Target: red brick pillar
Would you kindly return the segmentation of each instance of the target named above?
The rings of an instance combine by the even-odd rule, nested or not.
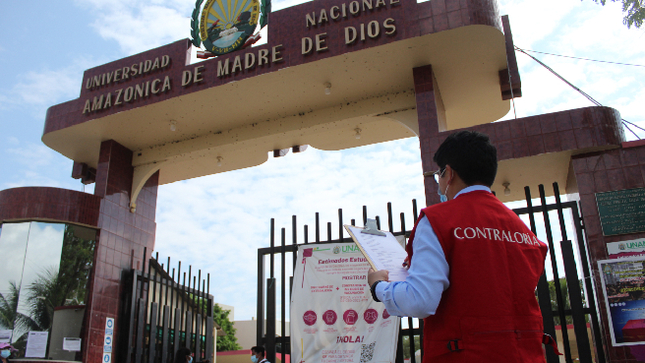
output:
[[[119,320],[119,311],[123,294],[122,271],[142,267],[143,251],[145,246],[149,257],[154,247],[156,223],[155,214],[159,173],[154,174],[147,182],[138,197],[136,211],[132,214],[129,207],[133,176],[132,151],[112,140],[102,142],[96,176],[95,195],[101,197],[98,225],[100,229],[97,238],[94,266],[86,309],[86,318],[83,339],[84,351],[83,362],[100,362],[102,358],[106,318],[115,318],[114,340],[115,344],[119,341],[118,332],[120,324],[125,323]],[[113,362],[118,356],[118,349],[126,348],[115,345],[112,354]]]
[[[587,241],[588,251],[595,288],[595,296],[601,319],[603,334],[603,342],[596,342],[596,344],[602,343],[609,362],[614,363],[622,363],[635,362],[635,355],[642,355],[645,350],[643,346],[615,346],[611,344],[609,313],[606,309],[605,296],[602,287],[597,261],[611,258],[607,251],[607,243],[645,238],[645,232],[606,236],[603,233],[596,200],[596,193],[638,188],[645,188],[645,141],[623,142],[621,148],[593,153],[577,155],[572,158],[572,165],[578,188]]]
[[[436,98],[437,96],[434,87],[434,77],[431,64],[413,69],[413,73],[418,119],[420,148],[423,172],[429,174],[438,168],[432,159],[440,143],[438,139],[439,130],[438,113]],[[426,200],[426,206],[438,203],[439,199],[437,192],[437,185],[432,174],[424,177]]]

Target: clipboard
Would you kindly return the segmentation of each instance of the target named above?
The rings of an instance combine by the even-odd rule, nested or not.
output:
[[[392,233],[385,231],[377,231],[380,233],[375,233],[374,228],[370,228],[370,224],[368,219],[368,227],[362,228],[350,225],[344,225],[344,226],[371,266],[375,270],[389,270],[389,281],[404,281],[409,274],[406,268],[402,266],[403,260],[407,257],[407,253]]]

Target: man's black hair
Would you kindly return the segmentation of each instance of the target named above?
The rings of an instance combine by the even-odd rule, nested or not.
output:
[[[493,184],[497,171],[497,152],[495,146],[491,144],[489,137],[482,133],[471,131],[462,131],[449,135],[444,141],[434,155],[433,160],[443,171],[448,164],[452,168],[467,185],[482,184],[489,187]]]
[[[187,361],[187,357],[191,355],[192,353],[190,349],[185,347],[183,347],[178,349],[175,356],[174,363],[184,363]]]
[[[252,352],[257,353],[255,354],[260,353],[264,358],[265,354],[265,348],[261,346],[255,346],[251,348]]]

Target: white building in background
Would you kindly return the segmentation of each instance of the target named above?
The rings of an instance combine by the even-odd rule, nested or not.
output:
[[[236,331],[235,335],[237,339],[237,343],[241,346],[243,350],[247,350],[256,345],[257,321],[253,318],[250,320],[235,320],[234,315],[234,306],[217,303],[223,310],[229,310],[230,312],[228,316],[229,320],[233,322]],[[283,336],[281,329],[282,325],[280,321],[276,321],[276,335],[279,337]],[[288,334],[290,330],[290,322],[285,322],[285,330]],[[266,320],[264,325],[266,328]]]
[[[244,320],[234,321],[234,326],[236,329],[236,335],[238,344],[244,349],[249,349],[256,345],[257,321],[253,318],[250,320]],[[276,335],[279,337],[283,336],[281,329],[282,325],[280,321],[276,321]],[[290,327],[290,322],[285,322],[285,330],[289,335]],[[266,320],[265,322],[265,328],[266,326]]]

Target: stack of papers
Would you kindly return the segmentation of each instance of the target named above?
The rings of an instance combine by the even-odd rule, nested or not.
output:
[[[382,236],[367,233],[363,233],[363,228],[348,225],[344,225],[354,241],[358,246],[374,270],[389,270],[389,281],[404,281],[408,275],[408,271],[402,265],[408,254],[392,233],[385,231],[381,231],[386,235]]]

